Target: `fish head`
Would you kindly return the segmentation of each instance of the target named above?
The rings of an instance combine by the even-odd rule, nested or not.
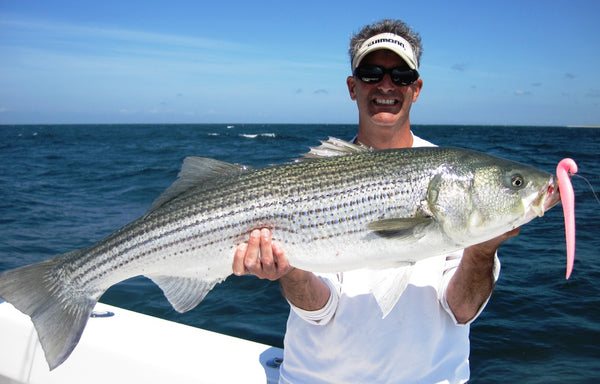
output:
[[[530,166],[476,152],[468,155],[458,164],[447,166],[431,180],[428,193],[428,205],[435,218],[441,225],[445,234],[461,245],[472,245],[498,236],[522,225],[539,216],[559,202],[560,198],[554,177],[549,173]]]

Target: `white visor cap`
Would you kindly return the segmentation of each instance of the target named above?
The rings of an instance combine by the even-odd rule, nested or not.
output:
[[[398,35],[391,33],[383,33],[374,36],[366,40],[360,47],[352,63],[352,71],[354,71],[359,65],[362,60],[369,54],[377,50],[386,49],[395,53],[403,59],[408,65],[410,69],[417,70],[418,68],[418,62],[411,45],[407,40]]]

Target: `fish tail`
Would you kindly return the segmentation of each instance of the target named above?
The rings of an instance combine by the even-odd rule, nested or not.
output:
[[[50,370],[55,368],[67,359],[77,344],[89,317],[99,297],[94,297],[85,292],[67,288],[56,271],[57,265],[60,261],[55,258],[43,262],[7,271],[0,274],[0,297],[30,317],[35,327]],[[82,249],[65,255],[72,257],[76,253],[83,253]]]

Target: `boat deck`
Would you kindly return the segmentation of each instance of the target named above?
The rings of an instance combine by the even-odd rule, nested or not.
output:
[[[283,356],[282,349],[205,330],[157,318],[101,303],[97,304],[93,312],[99,316],[90,318],[79,343],[69,358],[53,371],[49,371],[35,330],[28,316],[21,313],[10,304],[0,301],[0,383],[17,383],[62,384],[79,383],[94,384],[142,382],[146,384],[183,383],[278,383],[279,365]]]

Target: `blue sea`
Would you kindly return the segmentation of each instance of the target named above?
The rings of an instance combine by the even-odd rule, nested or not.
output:
[[[0,126],[0,271],[44,260],[65,252],[88,246],[143,214],[157,196],[174,181],[185,157],[194,155],[257,166],[287,162],[329,136],[351,139],[358,127],[352,125],[218,125],[65,125]],[[583,179],[573,178],[576,195],[577,247],[575,268],[571,278],[565,281],[565,249],[563,217],[560,205],[523,227],[520,235],[504,244],[499,252],[503,268],[497,287],[486,309],[471,329],[471,383],[600,383],[600,205]],[[197,308],[185,314],[175,313],[157,287],[144,278],[135,278],[114,286],[101,298],[103,302],[174,321],[282,347],[288,308],[275,283],[247,276],[230,278],[215,288]],[[532,165],[553,173],[560,159],[571,156],[578,163],[580,171],[596,189],[600,189],[600,129],[556,127],[472,126],[413,126],[416,134],[437,144],[471,148]]]

